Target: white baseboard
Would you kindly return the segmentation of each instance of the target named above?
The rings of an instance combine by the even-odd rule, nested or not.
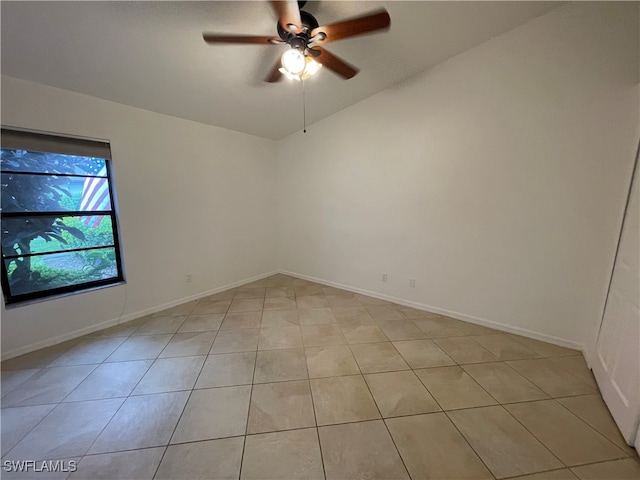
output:
[[[582,351],[586,358],[586,347],[576,342],[523,328],[509,325],[462,313],[399,298],[351,286],[285,270],[277,270],[228,284],[169,302],[138,311],[63,334],[38,342],[3,352],[1,357],[2,361],[21,355],[96,332],[100,330],[131,321],[190,301],[195,300],[263,279],[273,275],[279,273],[306,280],[388,301],[421,310],[448,316],[449,317],[495,329],[503,332],[516,334],[557,345]]]
[[[569,348],[579,350],[586,354],[585,346],[577,342],[519,327],[509,325],[462,313],[444,309],[437,307],[407,300],[358,288],[352,286],[326,280],[285,270],[280,270],[279,273],[306,280],[365,295],[387,301],[421,310],[439,314],[467,322],[484,326],[508,333],[511,333]]]
[[[117,318],[108,320],[66,333],[24,346],[3,352],[1,356],[2,361],[35,351],[86,335],[120,324],[124,323],[194,300],[218,293],[259,280],[260,280],[278,273],[278,271],[272,271],[267,273],[238,281],[219,287],[145,309],[123,315]],[[126,283],[124,287],[126,290]]]

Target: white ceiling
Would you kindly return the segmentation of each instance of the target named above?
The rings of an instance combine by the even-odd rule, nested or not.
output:
[[[202,31],[275,36],[276,18],[269,4],[261,1],[205,2],[45,2],[1,1],[1,66],[3,74],[78,92],[153,111],[273,139],[279,139],[302,128],[302,93],[300,83],[286,80],[270,85],[262,81],[285,47],[252,45],[206,45],[202,38]],[[344,81],[326,69],[305,83],[307,124],[317,121],[557,7],[559,2],[541,2],[311,1],[304,7],[324,25],[372,11],[383,6],[391,16],[391,31],[327,44],[326,48],[362,70],[355,78]]]

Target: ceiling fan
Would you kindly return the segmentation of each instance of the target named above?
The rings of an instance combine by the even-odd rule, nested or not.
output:
[[[323,65],[345,79],[350,79],[358,73],[358,69],[326,50],[321,45],[334,41],[386,29],[390,27],[390,18],[388,12],[384,9],[359,17],[327,25],[320,26],[314,16],[302,9],[307,1],[283,0],[272,0],[270,2],[278,17],[277,28],[278,37],[249,35],[230,35],[203,32],[203,39],[210,44],[248,44],[271,45],[289,45],[290,49],[287,50],[265,79],[266,82],[277,82],[284,76],[300,80],[313,75]]]

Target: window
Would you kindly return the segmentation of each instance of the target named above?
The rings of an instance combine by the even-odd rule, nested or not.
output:
[[[2,129],[0,138],[2,287],[7,304],[83,290],[124,281],[119,242],[111,169],[110,143],[54,135]]]

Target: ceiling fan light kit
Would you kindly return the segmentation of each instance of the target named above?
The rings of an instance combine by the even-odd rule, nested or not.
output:
[[[322,68],[322,64],[318,63],[310,56],[306,56],[297,49],[290,49],[281,56],[282,67],[277,70],[284,75],[287,79],[299,81],[307,79],[314,75]]]

